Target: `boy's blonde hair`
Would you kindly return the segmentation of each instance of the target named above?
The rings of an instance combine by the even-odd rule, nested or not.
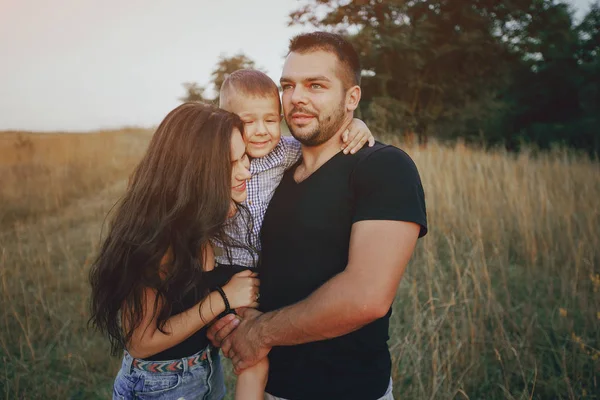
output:
[[[219,107],[226,110],[230,109],[230,102],[235,95],[244,95],[252,97],[268,97],[272,96],[276,98],[281,110],[281,102],[278,88],[274,81],[264,73],[258,70],[250,69],[240,69],[229,75],[224,81],[220,89]]]

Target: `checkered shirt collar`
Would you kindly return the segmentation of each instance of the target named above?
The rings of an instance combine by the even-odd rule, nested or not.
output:
[[[285,151],[284,147],[283,142],[281,139],[272,151],[263,157],[257,158],[253,158],[250,167],[250,171],[252,175],[254,175],[261,172],[277,166],[283,164],[285,160]]]

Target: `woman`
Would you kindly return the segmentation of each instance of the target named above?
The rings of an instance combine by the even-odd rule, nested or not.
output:
[[[239,307],[257,307],[259,281],[255,274],[247,270],[215,267],[212,240],[236,247],[224,232],[226,219],[242,209],[238,204],[246,198],[246,180],[250,178],[249,165],[242,136],[243,124],[236,115],[213,107],[197,103],[185,103],[170,112],[157,129],[143,158],[135,170],[128,188],[113,217],[110,230],[90,273],[92,289],[92,323],[109,336],[113,353],[125,349],[122,365],[114,384],[113,399],[151,398],[172,399],[222,399],[225,389],[218,351],[210,346],[205,334],[206,326],[219,315]]]

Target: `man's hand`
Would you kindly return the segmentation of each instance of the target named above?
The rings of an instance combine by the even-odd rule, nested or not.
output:
[[[215,347],[222,347],[223,341],[227,337],[236,329],[240,322],[240,320],[238,316],[234,314],[228,314],[212,324],[207,331],[207,337]],[[223,352],[226,357],[229,357],[224,348]]]
[[[222,348],[224,353],[227,352],[226,356],[231,358],[235,373],[239,374],[244,370],[253,366],[268,355],[270,348],[263,345],[259,334],[260,318],[262,313],[254,309],[249,308],[240,310],[241,321],[236,330],[225,338]]]

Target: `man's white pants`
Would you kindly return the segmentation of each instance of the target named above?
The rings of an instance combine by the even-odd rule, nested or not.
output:
[[[383,397],[382,397],[378,400],[394,400],[394,399],[392,391],[393,385],[392,379],[390,377],[390,382],[387,390]],[[273,396],[267,393],[265,393],[264,400],[287,400],[282,398],[274,396]]]

